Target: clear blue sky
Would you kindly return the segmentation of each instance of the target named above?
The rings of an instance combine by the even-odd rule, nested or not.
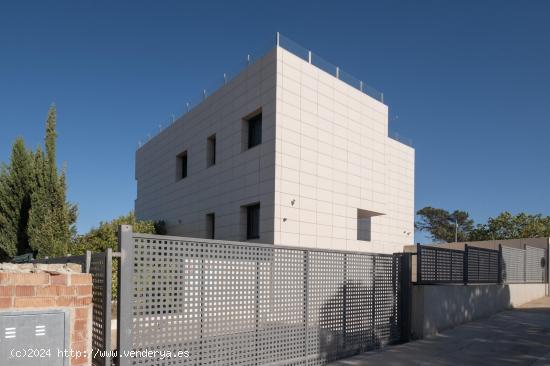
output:
[[[468,210],[478,222],[504,211],[550,214],[550,1],[310,1],[241,2],[177,1],[17,1],[0,3],[0,161],[7,161],[12,141],[19,135],[32,147],[42,143],[45,115],[51,102],[58,106],[58,158],[68,166],[69,199],[79,205],[79,232],[131,210],[136,194],[134,175],[134,155],[138,142],[182,110],[187,100],[192,99],[221,75],[243,61],[247,53],[264,45],[279,31],[383,92],[390,109],[391,128],[412,139],[416,149],[416,209],[426,206]]]

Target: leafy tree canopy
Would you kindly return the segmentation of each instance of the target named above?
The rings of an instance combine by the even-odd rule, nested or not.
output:
[[[534,214],[521,213],[514,215],[509,212],[504,212],[495,217],[490,217],[486,223],[475,225],[473,220],[469,218],[469,214],[464,211],[455,211],[451,213],[443,209],[429,207],[425,207],[417,212],[417,220],[415,224],[416,229],[430,234],[433,241],[440,242],[455,242],[455,223],[458,222],[458,241],[499,240],[536,237],[550,237],[550,216],[545,216],[538,214]]]
[[[459,241],[467,240],[468,234],[473,228],[474,223],[467,212],[456,210],[451,213],[443,209],[429,207],[425,207],[417,212],[418,220],[415,224],[415,228],[418,230],[430,233],[432,240],[436,241],[449,242],[455,241],[455,232]]]
[[[118,225],[132,225],[135,232],[150,234],[166,234],[164,222],[162,221],[155,222],[151,221],[137,221],[133,211],[129,213],[107,222],[101,222],[97,228],[93,228],[86,234],[77,236],[69,250],[72,255],[83,255],[88,249],[94,253],[104,251],[108,248],[112,248],[114,252],[118,250]],[[118,296],[117,287],[118,289],[117,277],[118,261],[113,261],[112,274],[112,296],[113,300]]]
[[[77,236],[73,244],[70,249],[71,254],[83,254],[88,250],[95,252],[101,252],[111,247],[114,251],[118,250],[118,225],[132,225],[135,232],[150,234],[165,234],[164,226],[163,222],[143,221],[136,220],[134,212],[131,212],[107,222],[101,222],[97,228],[93,228],[86,234]]]

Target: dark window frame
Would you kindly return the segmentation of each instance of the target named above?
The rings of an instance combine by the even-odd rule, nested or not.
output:
[[[206,214],[206,235],[208,239],[215,239],[215,226],[216,221],[214,212]]]
[[[247,134],[248,132],[247,141],[247,149],[250,149],[262,144],[262,124],[263,118],[261,110],[260,112],[256,114],[251,117],[246,119],[247,123]]]
[[[188,177],[188,151],[186,150],[176,156],[176,180],[178,181],[184,179]]]
[[[207,139],[207,168],[216,165],[216,149],[217,141],[216,134],[211,134]]]
[[[249,240],[260,239],[260,203],[257,203],[246,206],[246,239]]]

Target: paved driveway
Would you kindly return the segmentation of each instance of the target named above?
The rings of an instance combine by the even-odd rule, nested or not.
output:
[[[507,365],[550,365],[550,297],[546,297],[527,304],[516,310],[505,311],[495,315],[488,319],[468,323],[451,329],[431,338],[391,347],[379,351],[366,353],[330,364],[332,366],[360,366],[367,365],[380,366],[423,365],[437,366],[448,365],[496,365],[500,366]]]

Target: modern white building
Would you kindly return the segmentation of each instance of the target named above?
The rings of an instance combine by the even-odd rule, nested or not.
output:
[[[365,93],[366,87],[361,81],[353,85],[338,68],[332,69],[310,52],[300,49],[291,51],[278,36],[276,46],[136,151],[137,197],[134,210],[138,219],[166,220],[168,234],[195,237],[258,242],[292,246],[372,252],[400,252],[404,245],[414,244],[414,149],[388,136],[388,106],[382,102],[379,94]]]

